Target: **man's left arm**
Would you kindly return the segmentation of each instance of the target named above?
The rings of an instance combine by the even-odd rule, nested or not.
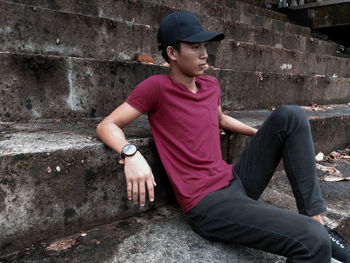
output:
[[[255,135],[257,131],[258,130],[245,124],[227,115],[222,112],[221,106],[219,106],[218,109],[219,127],[225,130],[236,133],[251,136]]]

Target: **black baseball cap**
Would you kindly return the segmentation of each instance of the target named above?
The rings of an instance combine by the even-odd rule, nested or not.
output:
[[[159,44],[159,51],[166,47],[176,42],[180,41],[193,43],[197,43],[209,41],[218,41],[224,39],[225,35],[221,32],[212,32],[206,31],[203,27],[201,22],[196,15],[189,11],[175,11],[164,18],[160,24],[158,31],[157,37]]]

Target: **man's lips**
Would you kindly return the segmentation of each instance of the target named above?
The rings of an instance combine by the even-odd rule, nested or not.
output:
[[[207,63],[203,63],[198,66],[202,69],[208,68],[208,64]]]

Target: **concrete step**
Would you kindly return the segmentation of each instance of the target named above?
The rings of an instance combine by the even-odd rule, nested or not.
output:
[[[98,120],[89,119],[76,121],[64,120],[43,120],[33,123],[1,123],[1,139],[0,144],[1,154],[0,202],[1,212],[0,246],[2,254],[19,247],[29,246],[34,240],[38,240],[71,234],[82,228],[88,228],[132,215],[167,203],[171,197],[167,179],[156,153],[155,147],[149,133],[145,135],[136,125],[143,125],[142,119],[130,129],[126,129],[130,141],[138,145],[152,167],[157,183],[156,193],[157,198],[154,204],[148,204],[143,208],[136,207],[126,198],[126,188],[122,165],[118,164],[118,155],[98,141],[95,136],[95,127]],[[138,130],[137,138],[132,136],[135,129]]]
[[[115,20],[70,13],[58,12],[46,9],[29,7],[25,5],[16,4],[5,2],[0,2],[0,40],[1,46],[0,51],[7,52],[37,53],[44,54],[115,60],[133,60],[136,53],[148,53],[155,57],[157,63],[163,63],[159,50],[156,37],[158,25],[154,26],[146,24],[142,24],[121,19]],[[225,32],[227,38],[232,38],[236,40],[299,50],[303,52],[318,52],[333,55],[340,49],[339,45],[301,35],[285,32],[288,28],[288,24],[282,22],[274,27],[275,23],[264,23],[264,18],[254,21],[237,22],[227,19],[207,16],[203,16],[203,24],[210,30],[221,31]]]
[[[167,74],[169,69],[163,66],[117,61],[106,61],[63,57],[4,53],[0,53],[0,91],[2,95],[0,99],[0,117],[2,121],[28,120],[41,118],[100,117],[105,116],[114,110],[116,106],[124,102],[134,88],[142,81],[151,75],[160,74]],[[312,76],[296,74],[286,74],[236,70],[207,69],[206,74],[212,75],[218,79],[221,86],[222,106],[224,110],[237,110],[265,108],[282,104],[294,104],[307,105],[315,103],[319,104],[348,103],[350,99],[350,79],[329,77],[320,75]]]
[[[346,78],[350,78],[350,59],[326,55],[309,53],[305,53],[295,50],[287,49],[255,44],[246,42],[238,42],[228,38],[221,43],[210,43],[208,48],[209,62],[216,67],[221,68],[228,68],[238,70],[258,71],[278,73],[286,73],[299,74],[301,73],[307,75],[326,75],[332,78],[336,78],[341,77]]]
[[[1,51],[37,53],[92,58],[99,58],[111,60],[132,60],[131,54],[146,52],[152,54],[157,48],[157,43],[153,42],[155,38],[149,36],[156,36],[156,30],[149,26],[136,24],[129,22],[120,22],[102,18],[92,17],[76,14],[63,13],[40,8],[36,9],[28,6],[4,2],[0,2],[0,23],[1,27],[0,34]]]
[[[1,262],[24,262],[28,263],[47,262],[63,263],[72,262],[80,263],[84,262],[95,263],[139,263],[143,262],[154,263],[161,263],[165,262],[174,263],[186,263],[191,262],[195,263],[208,262],[233,263],[255,263],[266,262],[283,263],[285,258],[241,246],[224,244],[217,242],[211,242],[204,239],[194,232],[185,220],[178,206],[176,205],[169,205],[145,213],[106,225],[102,225],[83,232],[86,236],[82,237],[80,233],[64,238],[69,241],[72,240],[76,243],[72,247],[66,250],[50,251],[45,250],[49,245],[49,243],[36,243],[35,246],[0,258]]]
[[[316,107],[302,106],[309,118],[312,129],[312,134],[315,146],[316,153],[321,152],[327,153],[332,151],[334,149],[340,149],[348,145],[350,141],[350,133],[348,120],[350,111],[350,106],[347,104],[336,104],[334,105],[319,105]],[[249,142],[249,137],[235,134],[226,134],[228,146],[225,156],[225,160],[229,163],[234,163],[243,150]],[[253,110],[249,111],[230,111],[228,114],[237,119],[238,119],[247,124],[254,127],[261,125],[264,120],[266,119],[269,114],[270,110]]]
[[[238,1],[212,1],[208,0],[202,1],[186,1],[164,0],[159,1],[151,0],[130,1],[126,0],[112,1],[91,1],[87,2],[65,1],[54,3],[41,0],[16,0],[16,3],[21,3],[30,6],[72,13],[76,13],[85,15],[102,17],[114,19],[134,20],[139,23],[144,24],[158,24],[163,17],[174,10],[188,10],[199,14],[206,14],[212,16],[235,18],[243,15],[245,17],[262,16],[268,19],[279,20],[287,23],[287,16],[283,14]],[[290,26],[301,31],[309,33],[310,29],[296,25]],[[5,0],[0,0],[4,2],[10,2]]]
[[[26,123],[1,122],[0,127],[0,199],[0,222],[3,222],[0,231],[0,245],[2,255],[30,245],[37,240],[43,241],[71,234],[101,224],[117,220],[163,205],[173,199],[167,178],[157,155],[145,115],[124,129],[129,141],[138,145],[151,167],[157,183],[156,192],[156,200],[154,204],[148,204],[143,208],[134,207],[127,199],[122,165],[118,164],[118,155],[103,145],[95,136],[95,126],[101,119],[61,120],[42,120]],[[333,149],[343,147],[350,142],[350,107],[346,105],[329,105],[315,111],[307,111],[313,131],[316,151],[328,152]],[[247,137],[225,134],[221,134],[221,145],[224,159],[231,163],[237,159],[237,155],[249,141]],[[268,109],[259,111],[237,112],[230,113],[238,119],[257,128],[269,114]]]
[[[230,20],[222,19],[215,23],[215,19],[210,19],[211,20],[208,24],[205,19],[204,22],[205,27],[212,31],[217,30],[217,28],[226,33],[226,38],[235,40],[236,41],[241,41],[270,46],[290,49],[297,50],[306,53],[312,53],[334,55],[339,55],[343,48],[343,47],[333,42],[321,40],[317,38],[310,37],[310,35],[303,35],[292,32],[286,28],[287,23],[283,23],[281,26],[271,27],[267,26],[258,22],[251,21],[251,22],[233,22]]]
[[[193,232],[181,213],[181,209],[175,204],[168,205],[121,220],[115,221],[106,225],[102,225],[89,229],[82,228],[75,234],[63,238],[66,244],[71,242],[72,246],[65,250],[59,249],[55,251],[49,251],[48,247],[60,240],[48,240],[44,242],[37,242],[32,246],[24,250],[20,250],[0,258],[1,262],[24,262],[28,263],[47,262],[65,263],[70,262],[110,263],[121,262],[139,263],[144,262],[219,262],[252,263],[269,262],[280,263],[285,262],[285,258],[240,246],[208,241]],[[349,240],[350,236],[349,221],[349,193],[348,182],[340,183],[320,182],[323,195],[327,204],[327,212],[322,215],[328,226],[335,227]],[[266,203],[285,209],[296,211],[295,201],[284,171],[280,171],[275,174],[260,200]]]
[[[179,206],[172,204],[122,220],[116,221],[106,225],[101,225],[66,237],[52,242],[38,242],[32,247],[1,257],[2,262],[23,262],[30,263],[45,262],[67,263],[65,262],[114,263],[118,262],[133,263],[152,262],[160,263],[164,262],[179,263],[195,262],[193,263],[209,262],[232,263],[256,263],[265,262],[284,263],[286,258],[242,246],[208,241],[196,234],[191,228],[182,215]],[[265,190],[265,194],[272,194],[276,198],[282,198],[277,206],[287,209],[286,195],[281,190],[277,191],[269,187]],[[51,245],[60,242],[64,244],[72,243],[67,249],[47,250]],[[275,184],[275,177],[283,178],[285,174],[277,173],[271,182]],[[333,214],[333,207],[329,206],[326,216]],[[285,186],[283,181],[282,185],[274,185],[281,188]],[[331,222],[340,221],[333,218]],[[347,212],[345,209],[342,213]]]
[[[349,222],[350,218],[349,201],[349,181],[335,182],[331,182],[319,181],[323,197],[327,206],[327,211],[322,215],[326,224],[333,228],[337,228],[344,236],[350,243],[350,229],[341,227],[344,223]],[[295,201],[288,179],[284,170],[276,172],[269,185],[261,197],[261,201],[275,206],[297,212]],[[350,176],[349,168],[349,163],[347,163],[347,167],[341,167],[343,168],[342,172],[344,176]],[[333,163],[332,167],[336,166]],[[341,170],[338,166],[337,169]]]

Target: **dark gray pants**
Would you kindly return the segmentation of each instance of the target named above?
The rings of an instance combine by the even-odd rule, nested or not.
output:
[[[323,226],[309,216],[320,214],[326,210],[317,180],[315,165],[315,155],[309,122],[304,111],[299,106],[281,106],[272,112],[249,144],[237,163],[233,167],[234,178],[228,186],[208,194],[191,210],[185,215],[194,230],[203,237],[210,239],[244,245],[284,256],[288,258],[287,262],[305,262],[330,263],[331,247],[327,232]],[[300,214],[270,206],[256,200],[260,197],[271,178],[281,158],[283,158],[283,163],[295,197],[298,209]]]

